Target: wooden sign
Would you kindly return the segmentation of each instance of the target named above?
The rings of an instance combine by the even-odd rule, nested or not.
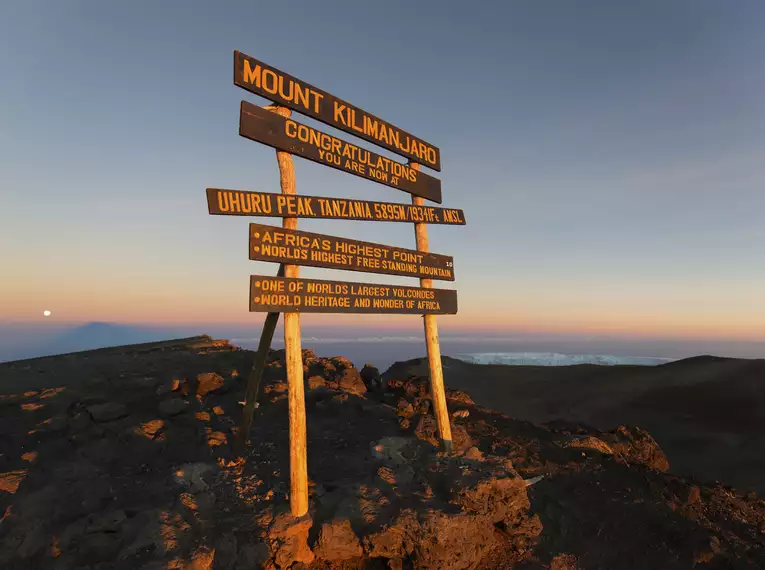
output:
[[[415,169],[342,140],[242,100],[240,112],[240,135],[275,148],[354,175],[414,194],[438,203],[442,202],[441,191],[441,181]]]
[[[390,285],[252,275],[250,279],[250,312],[321,313],[377,313],[400,314],[457,314],[457,298],[456,291],[450,290]]]
[[[243,458],[262,377],[279,314],[284,313],[284,359],[288,386],[290,501],[291,516],[302,517],[309,511],[306,419],[300,313],[344,313],[411,314],[422,315],[434,416],[444,451],[452,452],[452,435],[444,385],[436,315],[457,313],[457,291],[433,288],[433,279],[454,280],[453,257],[430,253],[427,224],[465,225],[462,210],[425,206],[425,199],[441,203],[441,181],[420,171],[423,165],[440,171],[440,149],[344,101],[246,55],[234,51],[234,84],[276,103],[266,109],[241,101],[239,135],[275,148],[282,194],[206,188],[209,214],[282,217],[282,227],[250,224],[249,259],[281,263],[277,276],[250,276],[250,312],[267,312],[254,364],[248,378],[237,452]],[[412,205],[336,198],[297,195],[292,154],[411,194]],[[413,223],[417,249],[413,250],[297,230],[299,218],[323,218]],[[308,279],[300,279],[300,265],[418,277],[421,287]],[[410,159],[410,164],[403,164],[291,119],[294,110]]]
[[[226,215],[336,219],[389,222],[422,222],[430,224],[462,225],[466,223],[463,211],[459,209],[442,208],[431,206],[419,206],[407,204],[349,199],[234,190],[207,188],[208,213],[216,215]]]
[[[330,94],[236,50],[234,56],[234,81],[235,85],[329,125],[359,137],[440,172],[440,152],[438,148]]]
[[[249,256],[251,260],[337,269],[454,281],[453,257],[327,235],[258,224],[250,224],[250,241]]]

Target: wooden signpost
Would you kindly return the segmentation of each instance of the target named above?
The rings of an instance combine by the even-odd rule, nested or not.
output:
[[[243,445],[249,436],[260,380],[280,312],[284,314],[284,340],[288,389],[290,448],[290,506],[293,516],[302,516],[308,511],[306,424],[300,327],[300,313],[338,313],[417,314],[423,316],[433,405],[444,450],[451,451],[451,432],[444,388],[436,315],[457,313],[457,295],[455,290],[433,288],[432,279],[454,281],[453,258],[429,252],[427,224],[465,225],[465,218],[462,210],[425,206],[424,199],[441,203],[441,181],[420,171],[421,164],[440,171],[440,149],[324,91],[239,52],[234,52],[234,84],[276,103],[264,109],[243,101],[240,110],[240,135],[275,148],[280,175],[281,194],[207,188],[208,213],[218,215],[282,217],[282,227],[250,224],[249,259],[280,263],[277,277],[253,275],[250,281],[250,312],[268,312],[248,383],[239,444]],[[405,204],[297,195],[292,154],[410,193],[412,204]],[[416,250],[297,230],[297,218],[320,218],[414,223]],[[419,277],[420,287],[299,278],[299,265]],[[292,109],[410,159],[405,165],[291,119]]]
[[[434,314],[426,312],[423,316],[426,347],[428,358],[434,411],[439,429],[439,434],[445,449],[448,453],[452,451],[452,442],[451,429],[446,402],[439,340],[436,320]],[[426,223],[417,222],[414,226],[417,249],[422,252],[429,252],[429,242]],[[428,278],[420,278],[420,284],[422,288],[432,288],[432,280]],[[423,206],[423,198],[412,195],[412,205]],[[419,165],[415,164],[411,165],[417,169]]]

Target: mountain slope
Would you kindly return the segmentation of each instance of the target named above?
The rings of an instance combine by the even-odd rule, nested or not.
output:
[[[765,431],[765,360],[749,360],[702,356],[653,367],[585,365],[554,367],[475,365],[448,358],[444,360],[445,381],[450,387],[468,390],[477,402],[520,419],[536,422],[547,422],[560,419],[594,426],[603,429],[622,423],[638,425],[650,431],[665,451],[676,472],[712,480],[723,480],[742,488],[765,492]],[[386,372],[386,377],[428,374],[426,360],[418,359],[396,364]]]
[[[664,453],[646,431],[626,427],[605,431],[567,424],[538,426],[475,404],[466,392],[448,390],[455,449],[450,456],[439,452],[426,379],[388,373],[384,382],[373,368],[359,371],[344,358],[323,359],[305,350],[310,496],[309,516],[294,520],[287,512],[289,485],[287,390],[282,351],[271,352],[249,445],[241,455],[233,449],[245,379],[254,354],[223,342],[202,337],[0,364],[0,431],[0,499],[0,567],[11,569],[203,569],[300,568],[317,569],[406,568],[459,570],[464,568],[599,569],[763,568],[765,561],[765,503],[754,495],[742,496],[719,484],[707,485],[671,474]]]

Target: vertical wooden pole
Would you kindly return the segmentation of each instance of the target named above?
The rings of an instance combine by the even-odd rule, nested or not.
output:
[[[239,453],[243,453],[250,434],[253,417],[259,392],[259,388],[266,361],[272,342],[273,337],[280,313],[268,313],[265,320],[259,343],[258,348],[248,380],[245,395],[245,402],[240,430],[237,439],[236,448]],[[280,264],[277,276],[284,276],[284,265]]]
[[[298,517],[304,515],[308,509],[307,448],[305,402],[304,395],[302,351],[300,333],[300,314],[296,313],[284,313],[284,335],[285,353],[288,388],[290,451],[290,506],[292,515]],[[289,153],[276,150],[278,165],[279,165],[281,190],[283,194],[296,194],[295,172],[292,157]],[[299,277],[299,265],[285,265],[285,277]],[[290,118],[291,112],[288,108],[273,105],[267,108],[286,118]],[[297,218],[285,218],[283,220],[283,229],[297,229]]]
[[[446,401],[441,357],[436,316],[432,314],[423,315],[425,336],[429,367],[431,388],[434,410],[439,430],[439,434],[446,452],[452,452],[452,440],[451,429]],[[426,223],[415,223],[415,232],[417,251],[429,252],[429,243]],[[424,198],[412,195],[412,205],[424,206]],[[420,279],[420,285],[424,288],[432,288],[432,279]],[[415,170],[420,170],[420,164],[410,161],[409,166]]]

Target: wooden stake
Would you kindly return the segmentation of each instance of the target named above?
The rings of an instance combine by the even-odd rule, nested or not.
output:
[[[242,421],[237,439],[236,448],[238,453],[243,453],[250,434],[255,409],[259,392],[259,388],[266,361],[272,342],[273,336],[279,317],[279,313],[268,313],[265,319],[257,351],[247,383]],[[284,265],[280,264],[277,276],[284,276]]]
[[[300,334],[300,313],[284,313],[284,335],[285,353],[288,387],[290,446],[290,505],[292,516],[299,517],[304,515],[308,509],[307,447],[305,402],[304,395],[302,350]],[[283,194],[296,194],[295,172],[292,157],[288,152],[276,151],[279,166],[281,190]],[[284,277],[299,277],[299,267],[295,265],[284,265]],[[291,117],[291,111],[287,108],[273,105],[267,108],[286,118]],[[297,218],[285,218],[283,220],[283,227],[287,229],[297,229]]]
[[[429,367],[432,396],[435,414],[439,430],[439,434],[446,452],[452,452],[452,440],[451,429],[446,401],[436,315],[426,313],[424,317],[424,328]],[[429,244],[427,228],[427,223],[415,223],[415,231],[417,251],[429,252]],[[424,206],[424,198],[412,195],[412,205]],[[424,288],[433,288],[432,279],[420,279],[420,285]],[[419,170],[421,165],[410,161],[409,166],[415,170]]]

